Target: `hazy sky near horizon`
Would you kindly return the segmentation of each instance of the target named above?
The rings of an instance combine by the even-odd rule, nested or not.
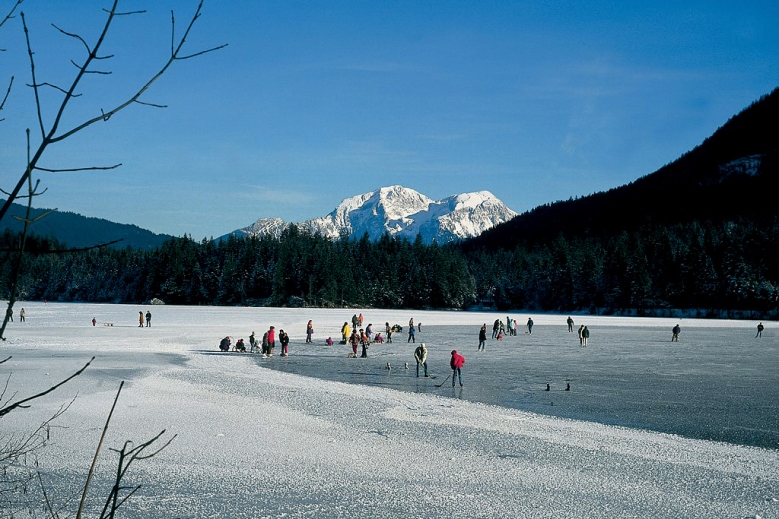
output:
[[[489,190],[515,211],[617,187],[650,173],[694,147],[737,113],[779,85],[779,3],[764,1],[729,2],[505,1],[229,1],[207,0],[184,48],[188,54],[226,43],[222,50],[176,63],[140,100],[168,106],[162,109],[137,104],[49,148],[40,165],[53,169],[122,164],[118,170],[40,174],[41,185],[49,190],[34,204],[135,225],[160,233],[214,238],[268,216],[296,222],[329,213],[344,198],[398,183],[436,199],[463,192]],[[107,37],[103,53],[115,56],[95,67],[112,73],[86,76],[61,125],[64,130],[123,102],[160,69],[170,51],[171,8],[179,35],[197,7],[196,0],[120,1],[120,10],[147,9],[146,14],[118,17]],[[29,29],[37,80],[67,87],[85,53],[83,44],[58,32],[51,24],[81,36],[90,45],[98,39],[109,1],[26,0],[21,6]],[[10,190],[24,170],[26,157],[25,128],[30,128],[33,149],[40,141],[24,33],[19,15],[0,28],[0,91],[4,93],[11,75],[16,80],[0,117],[0,189]],[[50,127],[60,92],[42,87],[44,125]],[[12,0],[0,0],[0,17],[12,8]]]

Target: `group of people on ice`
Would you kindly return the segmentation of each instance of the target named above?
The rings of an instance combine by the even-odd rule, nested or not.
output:
[[[268,330],[264,333],[261,340],[258,340],[253,330],[249,337],[250,353],[258,352],[264,357],[271,357],[274,353],[276,342],[276,331],[274,326],[270,326]],[[290,341],[289,335],[282,329],[279,329],[278,338],[281,349],[280,356],[285,357],[289,354],[288,346]],[[219,349],[224,352],[230,351],[232,342],[231,337],[227,336],[220,340]],[[243,339],[241,337],[236,343],[233,351],[245,353],[246,347]]]
[[[504,332],[508,331],[508,336],[517,336],[517,321],[507,315],[505,325],[501,319],[496,319],[493,324],[492,333],[492,339],[499,340],[503,340]],[[479,331],[477,351],[481,351],[485,349],[486,343],[487,324],[484,323]],[[583,325],[578,329],[578,335],[581,346],[586,346],[590,335],[589,329]],[[529,317],[527,323],[527,334],[532,334],[534,323],[532,317]],[[574,320],[569,316],[567,319],[568,332],[573,332]]]

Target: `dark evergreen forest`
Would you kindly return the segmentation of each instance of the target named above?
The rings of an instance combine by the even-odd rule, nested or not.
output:
[[[53,240],[33,237],[25,254],[19,289],[19,299],[82,302],[141,303],[156,297],[169,304],[202,305],[294,306],[468,309],[479,306],[498,309],[513,308],[542,311],[661,315],[675,309],[698,309],[701,315],[721,316],[723,311],[767,319],[779,317],[779,221],[775,218],[763,221],[733,219],[726,222],[647,226],[606,237],[557,237],[531,247],[522,244],[507,249],[473,249],[456,245],[438,246],[385,237],[374,243],[367,238],[333,241],[289,227],[280,238],[234,238],[197,242],[188,237],[171,239],[156,250],[102,248],[84,252],[62,253],[63,245]],[[7,230],[1,237],[0,297],[8,297],[12,260],[17,255],[19,236]]]

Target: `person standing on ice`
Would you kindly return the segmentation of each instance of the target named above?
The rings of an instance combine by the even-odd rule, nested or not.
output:
[[[570,316],[569,316],[567,320],[568,332],[572,332],[573,331],[574,321]]]
[[[97,323],[96,317],[93,317],[92,321],[93,327],[96,326],[96,321]]]
[[[255,333],[253,330],[249,338],[250,346],[250,353],[253,353],[256,345],[256,340]]]
[[[458,354],[456,350],[452,350],[451,355],[450,366],[453,371],[452,376],[452,387],[455,387],[455,377],[459,378],[459,383],[462,388],[463,385],[461,373],[461,370],[465,362],[465,359],[462,355]]]
[[[312,343],[313,327],[312,320],[309,320],[307,324],[306,335],[306,343]]]
[[[282,328],[279,333],[279,338],[281,346],[281,356],[284,357],[288,356],[288,352],[289,336]]]
[[[674,342],[678,342],[679,336],[679,335],[681,331],[679,324],[678,324],[673,327],[672,332],[672,337],[671,341]]]
[[[484,350],[486,342],[486,333],[487,327],[486,323],[484,323],[479,332],[479,343],[477,349],[477,351],[482,350]]]
[[[584,326],[582,330],[582,344],[585,348],[587,345],[587,343],[590,336],[590,333],[587,327],[588,326]]]
[[[364,320],[364,318],[361,312],[358,317],[359,326],[362,327]]]
[[[139,327],[144,327],[144,315],[142,311],[140,311],[139,314]]]
[[[360,325],[360,321],[356,314],[353,314],[353,316],[351,320],[352,324],[352,329],[355,330],[359,329]]]
[[[581,325],[578,331],[578,337],[580,341],[580,345],[582,345],[583,341],[582,333],[584,328],[584,325]]]
[[[392,338],[391,340],[392,334],[392,328],[389,323],[390,322],[385,322],[385,326],[386,342],[388,343],[392,343]]]
[[[271,325],[268,331],[268,355],[272,357],[275,346],[275,327]]]
[[[367,353],[369,341],[369,339],[364,330],[360,329],[360,343],[362,348],[361,353],[361,358],[367,358]]]
[[[762,322],[760,322],[757,326],[757,333],[755,337],[755,338],[762,337],[762,333],[764,329]]]
[[[496,319],[493,325],[492,334],[492,339],[496,339],[497,337],[500,325],[500,320]]]
[[[151,321],[152,315],[150,311],[151,310],[147,310],[146,317],[146,325],[147,327],[151,327]]]
[[[413,325],[409,325],[408,339],[406,343],[411,342],[415,343],[415,329]],[[413,323],[413,318],[412,321]]]
[[[20,317],[20,322],[25,322],[25,319],[26,313],[24,308],[21,308],[19,315]]]
[[[266,331],[263,336],[261,345],[262,349],[261,351],[263,356],[267,356],[269,352],[268,339],[269,332]]]
[[[350,342],[352,346],[353,353],[353,357],[357,358],[357,350],[360,340],[357,330],[353,330],[351,335],[350,338]]]
[[[420,346],[415,349],[414,356],[417,364],[416,367],[416,376],[419,377],[419,368],[422,364],[424,371],[424,377],[428,377],[428,368],[426,360],[428,352],[426,347],[424,343],[421,343]]]
[[[347,344],[351,334],[351,329],[348,323],[349,322],[344,322],[344,324],[341,329],[342,337],[342,344]]]
[[[369,342],[373,341],[373,334],[372,325],[373,324],[369,323],[365,330],[365,333]]]
[[[529,335],[530,334],[532,334],[533,322],[532,318],[528,318],[527,325]]]

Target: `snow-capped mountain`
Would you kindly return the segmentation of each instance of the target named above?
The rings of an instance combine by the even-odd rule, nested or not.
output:
[[[489,191],[484,191],[455,195],[436,201],[414,190],[400,186],[391,186],[345,199],[334,211],[323,217],[315,218],[295,224],[300,228],[330,238],[338,238],[345,235],[360,237],[367,233],[371,240],[377,240],[386,233],[413,241],[419,233],[426,244],[435,239],[439,244],[477,236],[484,231],[512,218],[517,214],[506,206]],[[234,231],[234,235],[278,235],[288,224],[278,218],[264,218],[245,228]]]

